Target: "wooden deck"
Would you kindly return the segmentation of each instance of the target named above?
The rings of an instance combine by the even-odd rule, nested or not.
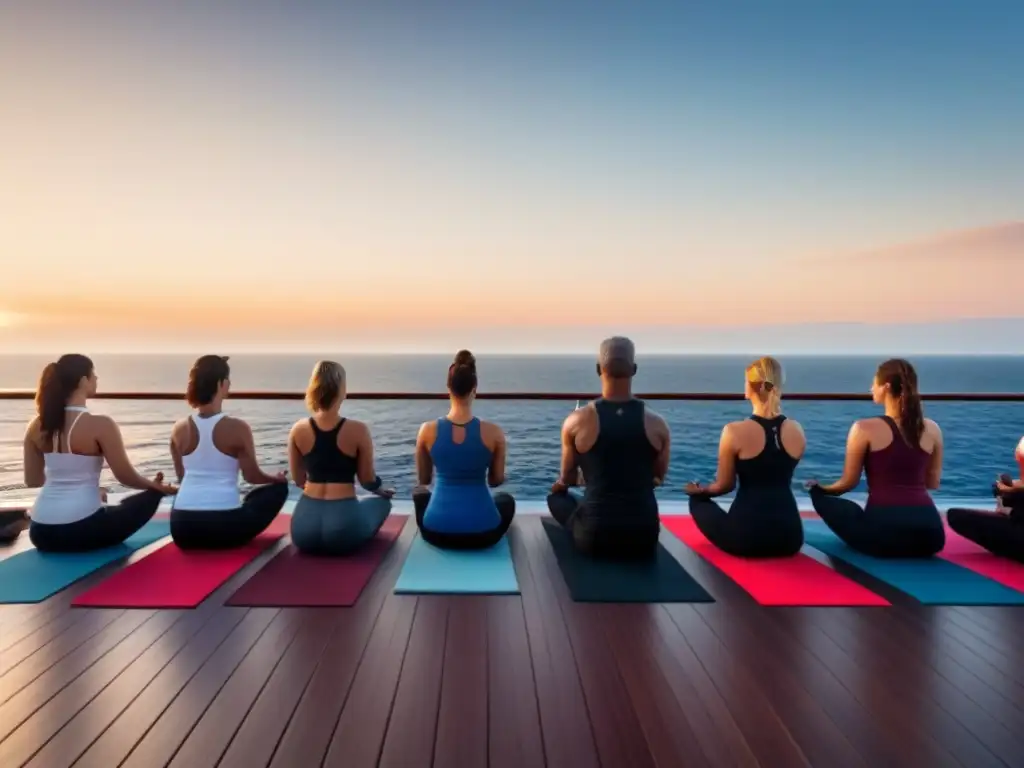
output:
[[[928,608],[886,592],[894,608],[764,608],[666,532],[663,541],[718,602],[698,605],[584,605],[571,602],[537,517],[518,519],[510,536],[523,595],[512,597],[399,596],[391,591],[415,528],[409,524],[355,607],[346,609],[248,609],[222,606],[225,599],[277,550],[271,550],[192,612],[71,609],[70,599],[111,572],[107,569],[37,606],[0,606],[0,766],[37,768],[139,766],[253,768],[257,766],[522,767],[822,766],[832,768],[1024,766],[1024,610],[1001,608]]]

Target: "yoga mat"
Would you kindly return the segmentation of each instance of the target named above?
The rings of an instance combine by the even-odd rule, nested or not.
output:
[[[284,535],[289,529],[290,517],[279,515],[265,531],[248,544],[236,549],[208,551],[183,551],[172,542],[115,574],[76,598],[71,605],[84,607],[139,608],[194,608],[233,575]]]
[[[169,523],[150,521],[121,545],[85,553],[42,553],[35,549],[25,550],[0,561],[0,603],[37,603],[62,590],[106,565],[125,558],[137,551],[169,535]]]
[[[834,557],[907,594],[924,604],[941,605],[1024,605],[1024,594],[1011,589],[993,580],[940,557],[925,559],[886,559],[870,557],[848,547],[821,521],[804,521],[806,543],[827,555]]]
[[[386,520],[374,539],[358,551],[347,556],[321,557],[302,554],[291,545],[277,555],[253,576],[228,599],[227,605],[254,607],[309,607],[328,606],[349,607],[356,603],[361,593],[404,528],[408,516],[391,515]]]
[[[752,596],[758,604],[770,606],[878,606],[891,605],[889,601],[801,552],[792,557],[773,559],[747,559],[725,553],[707,540],[691,517],[674,516],[662,519],[662,525],[698,554],[729,577]]]
[[[618,562],[591,558],[577,551],[567,530],[555,521],[549,518],[541,521],[550,541],[564,579],[575,602],[659,603],[680,602],[714,602],[710,594],[693,579],[662,545],[658,545],[656,559],[646,562]]]
[[[1024,564],[995,555],[973,542],[961,536],[946,525],[946,546],[939,556],[944,559],[989,578],[1012,589],[1024,592]]]
[[[519,594],[520,592],[507,535],[490,549],[461,551],[440,549],[428,544],[418,533],[411,546],[394,589],[395,594]]]

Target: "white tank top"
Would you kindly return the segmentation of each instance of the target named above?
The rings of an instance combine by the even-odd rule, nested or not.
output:
[[[53,436],[53,452],[44,454],[45,470],[45,480],[32,508],[31,517],[34,522],[49,525],[68,524],[87,518],[103,507],[100,491],[100,476],[103,465],[103,457],[71,453],[71,437],[74,428],[87,408],[69,405],[65,410],[76,414],[63,441],[68,452],[60,452],[60,433]]]
[[[198,434],[197,447],[189,454],[181,458],[185,472],[173,505],[175,509],[194,511],[218,511],[234,509],[240,507],[240,495],[238,485],[239,464],[238,460],[219,451],[214,443],[213,434],[214,429],[224,416],[223,412],[207,418],[191,416]]]

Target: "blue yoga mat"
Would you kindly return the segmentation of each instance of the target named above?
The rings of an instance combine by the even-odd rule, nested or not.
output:
[[[1024,605],[1024,594],[939,557],[924,559],[886,559],[867,556],[847,546],[821,520],[804,520],[805,538],[806,544],[855,568],[909,595],[925,605]]]
[[[34,549],[25,550],[0,562],[0,603],[38,603],[108,564],[127,557],[136,551],[170,535],[169,521],[151,521],[121,545],[85,553],[42,553]]]
[[[495,546],[485,550],[457,551],[440,549],[426,543],[418,533],[411,546],[394,589],[395,594],[520,594],[508,539],[503,537]]]

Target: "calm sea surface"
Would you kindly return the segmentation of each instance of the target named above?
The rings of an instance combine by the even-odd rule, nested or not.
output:
[[[945,434],[946,457],[940,498],[985,497],[996,473],[1016,470],[1012,451],[1024,432],[1024,403],[926,403],[926,415],[938,421]],[[477,406],[478,416],[498,422],[509,435],[508,489],[522,499],[542,499],[558,471],[560,424],[574,404],[563,402],[481,402]],[[663,499],[683,500],[682,485],[691,479],[712,480],[718,439],[723,423],[749,415],[745,403],[661,403],[654,406],[667,420],[673,433],[673,456],[667,486],[658,492]],[[414,484],[413,444],[419,423],[445,414],[446,404],[438,401],[387,402],[355,401],[344,405],[344,414],[369,422],[374,436],[379,473],[405,497]],[[480,391],[594,391],[598,385],[592,356],[479,356]],[[871,403],[826,403],[786,402],[785,413],[803,422],[809,446],[796,475],[796,485],[810,478],[832,480],[841,472],[845,439],[851,421],[879,412]],[[120,425],[131,457],[142,473],[172,472],[167,447],[171,422],[188,412],[185,402],[135,402],[95,400],[91,409],[112,415]],[[925,392],[1024,392],[1024,357],[923,357],[914,360]],[[638,359],[637,391],[741,391],[746,357],[663,356]],[[449,358],[440,356],[393,356],[335,355],[347,367],[350,391],[443,392]],[[102,390],[183,391],[192,357],[171,355],[94,357]],[[878,358],[795,357],[784,359],[788,392],[867,392]],[[252,424],[261,463],[272,471],[286,466],[286,436],[292,422],[306,415],[301,402],[237,401],[228,408]],[[315,356],[241,355],[232,357],[232,386],[237,390],[304,390]],[[0,504],[27,501],[34,494],[22,488],[22,437],[34,409],[31,401],[0,401]],[[33,388],[47,357],[0,356],[0,388]],[[104,481],[115,490],[118,486],[108,474]]]

